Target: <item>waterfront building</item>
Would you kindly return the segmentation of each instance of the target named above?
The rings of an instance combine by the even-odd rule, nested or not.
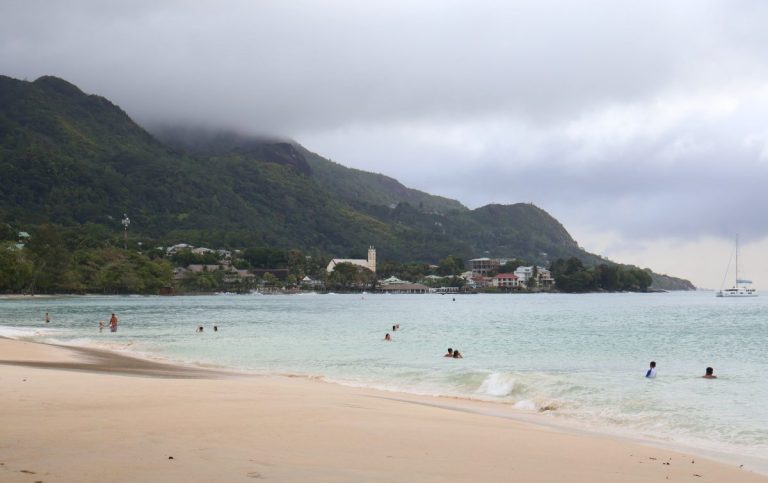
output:
[[[555,282],[549,270],[540,266],[536,266],[536,287],[544,289],[552,288]],[[520,266],[515,270],[514,274],[519,278],[521,283],[530,288],[532,284],[530,282],[534,272],[534,266]]]
[[[520,278],[513,273],[501,273],[494,276],[491,283],[493,287],[509,289],[520,288],[521,286]]]

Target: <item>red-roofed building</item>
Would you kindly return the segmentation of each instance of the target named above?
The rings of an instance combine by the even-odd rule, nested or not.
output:
[[[493,277],[492,282],[492,286],[502,288],[518,288],[522,285],[520,280],[518,276],[512,273],[500,273]]]

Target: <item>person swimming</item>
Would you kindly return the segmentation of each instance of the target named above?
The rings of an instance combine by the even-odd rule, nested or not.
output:
[[[384,339],[386,341],[390,341],[392,340],[390,334],[388,333],[386,333]]]
[[[453,349],[448,347],[447,352],[444,356],[445,357],[453,357]]]
[[[707,367],[705,373],[705,375],[701,377],[708,379],[714,379],[718,377],[713,374],[713,368],[711,367]]]
[[[453,352],[453,358],[463,358],[462,354],[457,350],[459,349],[455,349]]]
[[[197,333],[200,333],[204,331],[204,327],[201,325],[199,325],[196,330]]]
[[[650,362],[650,367],[646,373],[645,377],[648,378],[655,378],[656,376],[656,364],[655,360]]]

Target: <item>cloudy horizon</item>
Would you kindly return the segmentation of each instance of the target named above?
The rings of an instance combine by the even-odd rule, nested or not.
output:
[[[489,203],[533,202],[555,216],[584,248],[615,260],[690,279],[698,286],[719,289],[736,233],[742,238],[742,270],[761,288],[768,286],[768,225],[758,207],[768,204],[768,59],[763,53],[768,42],[768,3],[757,1],[618,2],[603,0],[578,4],[564,1],[467,2],[233,1],[218,3],[173,1],[120,3],[79,0],[65,4],[37,1],[4,1],[0,18],[0,74],[29,79],[53,74],[113,101],[144,126],[182,122],[293,138],[308,148],[344,165],[390,175],[408,186],[455,199],[472,208]]]

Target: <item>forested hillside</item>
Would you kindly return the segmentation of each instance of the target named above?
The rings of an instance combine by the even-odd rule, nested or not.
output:
[[[327,160],[291,140],[267,139],[231,133],[172,128],[158,129],[154,136],[132,121],[128,115],[105,98],[86,94],[62,79],[44,76],[31,83],[0,76],[0,222],[22,231],[46,223],[92,231],[97,226],[119,235],[121,214],[128,213],[131,219],[131,243],[170,244],[181,242],[225,248],[267,246],[336,256],[363,257],[368,245],[376,245],[382,260],[434,263],[452,254],[465,259],[479,256],[514,257],[544,264],[556,259],[575,256],[589,266],[605,261],[580,249],[560,223],[543,210],[530,204],[490,205],[470,211],[459,202],[407,188],[392,178],[349,168]],[[655,284],[661,287],[666,279],[657,276]]]

